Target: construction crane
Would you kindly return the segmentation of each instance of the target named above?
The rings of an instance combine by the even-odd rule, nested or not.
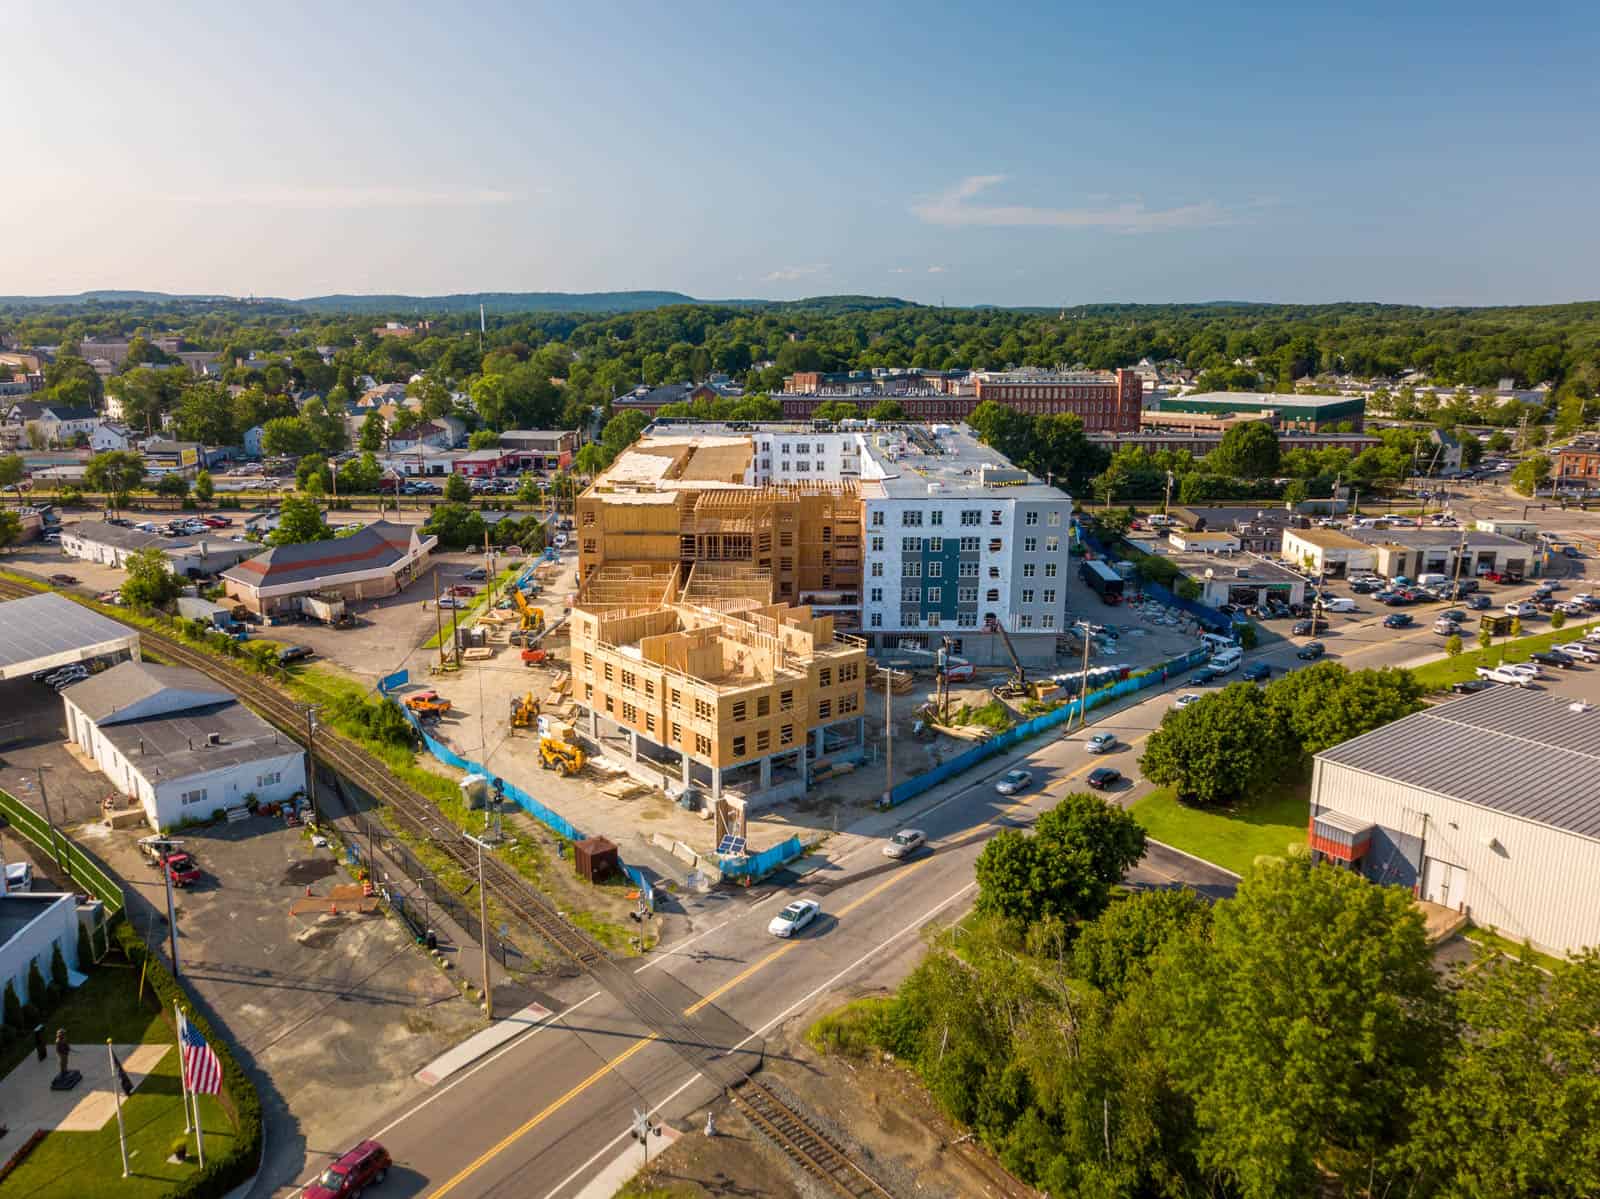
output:
[[[510,721],[513,728],[526,728],[535,727],[541,712],[541,705],[534,697],[531,690],[524,697],[511,697]]]
[[[995,696],[1002,699],[1032,698],[1038,700],[1048,699],[1059,689],[1054,682],[1048,679],[1030,683],[1025,670],[1002,623],[994,617],[989,617],[986,622],[986,630],[999,633],[1013,667],[1013,673],[1005,682],[994,687],[992,691]]]
[[[556,770],[564,777],[570,777],[580,772],[586,764],[586,755],[582,749],[565,741],[545,737],[540,740],[539,753],[541,764],[544,769]]]

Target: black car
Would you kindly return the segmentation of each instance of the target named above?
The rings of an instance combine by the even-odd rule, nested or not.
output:
[[[1256,681],[1270,679],[1272,672],[1271,667],[1264,663],[1257,662],[1244,667],[1241,673],[1241,678],[1248,681]]]
[[[1314,660],[1326,655],[1326,646],[1320,641],[1313,641],[1307,643],[1297,651],[1297,658],[1304,660]]]
[[[1291,633],[1294,636],[1308,636],[1314,634],[1314,622],[1311,620],[1299,620],[1292,626]]]
[[[1121,782],[1124,777],[1118,769],[1106,767],[1100,767],[1090,772],[1086,780],[1088,786],[1097,789],[1107,789]]]
[[[1450,687],[1453,694],[1471,694],[1495,687],[1498,684],[1486,679],[1473,679],[1455,683]]]
[[[1385,627],[1393,629],[1401,629],[1409,627],[1414,623],[1413,618],[1408,613],[1390,613],[1382,622]]]
[[[1221,672],[1207,665],[1199,667],[1191,674],[1190,679],[1193,683],[1200,684],[1209,682],[1221,676]]]
[[[314,656],[314,650],[306,646],[289,646],[280,651],[278,658],[279,665],[286,665],[293,662],[304,661]]]
[[[1469,596],[1466,601],[1468,608],[1474,610],[1487,610],[1493,606],[1492,601],[1488,595],[1480,593],[1476,593]]]
[[[1361,595],[1373,594],[1382,590],[1382,585],[1375,580],[1367,579],[1359,579],[1351,582],[1350,586],[1353,593]]]
[[[1570,668],[1576,664],[1576,659],[1565,653],[1553,650],[1532,653],[1529,656],[1531,660],[1540,664],[1558,667],[1564,669]]]
[[[1464,611],[1460,609],[1450,609],[1439,614],[1438,619],[1449,620],[1459,624],[1465,622],[1468,618],[1468,614]]]

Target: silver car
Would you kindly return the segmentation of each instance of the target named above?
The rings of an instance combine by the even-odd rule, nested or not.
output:
[[[884,856],[895,859],[901,859],[909,856],[927,843],[926,833],[918,829],[902,829],[895,833],[884,846],[882,851]]]

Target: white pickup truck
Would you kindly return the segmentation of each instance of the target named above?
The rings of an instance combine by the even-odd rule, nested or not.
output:
[[[1530,686],[1534,680],[1533,676],[1523,672],[1513,670],[1503,667],[1478,667],[1475,672],[1478,677],[1496,683],[1525,687]]]

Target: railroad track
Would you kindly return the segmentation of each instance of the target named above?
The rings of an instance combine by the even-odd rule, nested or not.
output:
[[[848,1151],[793,1106],[754,1079],[704,1028],[696,1028],[684,1014],[671,1009],[627,971],[620,968],[594,940],[562,918],[543,895],[497,857],[483,857],[484,884],[499,904],[583,969],[696,1070],[721,1087],[773,1143],[803,1170],[849,1199],[893,1199],[890,1193],[853,1161]],[[478,869],[478,846],[422,796],[394,778],[382,763],[332,729],[314,738],[317,759],[385,804],[387,816],[447,856],[471,877]],[[168,635],[140,627],[141,640],[153,653],[217,680],[297,742],[309,746],[312,739],[304,707],[270,683]],[[19,598],[38,593],[35,589],[0,579],[0,598]]]

